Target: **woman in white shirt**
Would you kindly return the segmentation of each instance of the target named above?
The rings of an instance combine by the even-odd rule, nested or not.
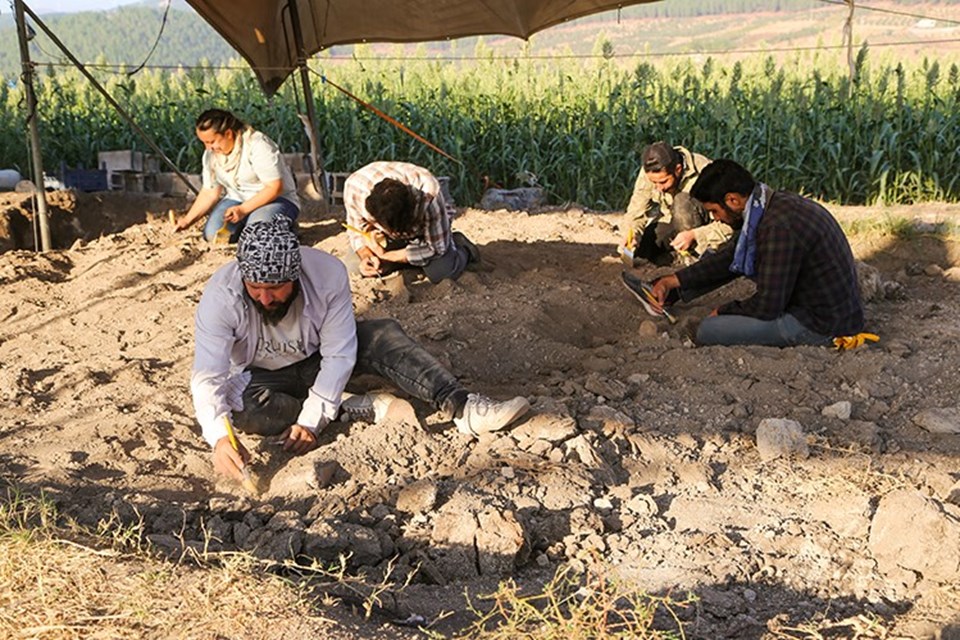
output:
[[[196,135],[204,143],[205,149],[202,160],[202,188],[188,211],[176,224],[177,232],[186,229],[209,213],[203,232],[205,240],[212,242],[223,227],[230,231],[230,242],[235,243],[245,225],[272,220],[284,216],[295,221],[299,215],[300,205],[293,176],[278,147],[270,138],[246,124],[230,112],[219,109],[208,109],[196,119]]]

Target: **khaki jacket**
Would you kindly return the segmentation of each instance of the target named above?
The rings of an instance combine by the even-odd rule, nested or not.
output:
[[[626,228],[633,230],[634,238],[638,241],[649,224],[657,222],[671,222],[674,194],[660,193],[646,175],[641,167],[626,213]],[[733,232],[731,227],[719,221],[712,221],[694,230],[697,243],[696,248],[701,255],[706,249],[715,249],[729,239]],[[682,154],[684,167],[679,186],[680,191],[689,194],[701,171],[711,160],[703,155],[692,153],[681,145],[674,148]],[[705,212],[704,219],[709,218]]]

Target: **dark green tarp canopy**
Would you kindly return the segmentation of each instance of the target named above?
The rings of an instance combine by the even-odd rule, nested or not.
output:
[[[623,1],[595,0],[294,0],[302,29],[304,53],[308,56],[334,45],[367,42],[419,42],[488,34],[500,34],[526,38],[536,32],[569,20],[594,13],[656,0]],[[252,66],[265,92],[271,96],[297,66],[297,54],[291,21],[290,0],[188,0],[189,4],[227,40]]]

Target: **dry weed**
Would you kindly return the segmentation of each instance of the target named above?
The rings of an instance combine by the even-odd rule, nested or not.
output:
[[[491,607],[470,607],[478,618],[463,637],[478,640],[594,640],[603,639],[668,640],[685,638],[683,627],[675,611],[692,603],[692,596],[677,601],[669,596],[658,597],[641,592],[635,587],[609,575],[603,562],[592,562],[582,577],[568,568],[561,568],[539,593],[526,595],[513,581],[502,582],[496,592],[481,599],[492,602]]]
[[[0,506],[0,638],[197,638],[232,637],[255,638],[276,637],[281,627],[287,632],[316,632],[321,623],[330,623],[317,614],[303,589],[260,570],[255,559],[242,555],[222,556],[216,566],[201,568],[163,561],[142,551],[124,551],[135,532],[119,529],[96,536],[78,529],[55,524],[53,507],[42,499],[27,498],[11,490]]]

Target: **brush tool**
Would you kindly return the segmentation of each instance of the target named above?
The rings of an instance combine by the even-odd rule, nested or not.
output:
[[[228,222],[224,220],[222,227],[216,232],[214,240],[214,244],[229,244],[231,233],[227,226]]]
[[[249,471],[248,467],[245,464],[241,469],[243,475],[242,486],[249,492],[254,495],[259,495],[259,491]],[[224,416],[224,420],[229,440],[234,450],[239,454],[239,444],[236,438],[232,424],[229,416]]]

